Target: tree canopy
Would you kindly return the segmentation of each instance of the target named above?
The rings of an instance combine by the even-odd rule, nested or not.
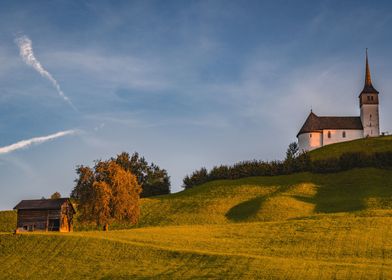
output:
[[[168,175],[166,170],[161,168],[154,163],[148,164],[144,157],[140,157],[137,152],[133,153],[131,157],[127,152],[124,152],[111,159],[121,166],[124,169],[130,172],[135,175],[138,181],[142,188],[141,197],[148,197],[157,195],[170,194],[170,178]]]
[[[58,192],[56,192],[52,194],[50,198],[53,199],[57,199],[61,198],[61,194]]]
[[[96,161],[94,168],[83,166],[77,166],[76,172],[79,177],[75,180],[76,184],[70,196],[77,200],[77,207],[80,221],[95,222],[97,226],[107,225],[112,220],[125,220],[133,224],[137,223],[140,214],[139,199],[141,188],[137,180],[136,176],[112,160],[107,161]]]

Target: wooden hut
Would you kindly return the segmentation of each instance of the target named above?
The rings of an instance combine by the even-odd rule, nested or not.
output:
[[[23,200],[14,207],[17,211],[17,223],[16,232],[31,231],[52,231],[69,232],[73,230],[73,215],[75,214],[75,210],[69,198],[62,198],[58,199],[50,199],[28,200]]]

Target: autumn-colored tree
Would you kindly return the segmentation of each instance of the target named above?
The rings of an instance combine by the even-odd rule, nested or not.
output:
[[[58,192],[56,192],[52,194],[50,198],[53,199],[57,199],[61,198],[61,194]]]
[[[111,220],[126,220],[136,225],[140,214],[139,199],[141,188],[135,176],[130,172],[125,170],[113,160],[108,161],[97,161],[93,171],[90,167],[79,166],[76,171],[79,177],[76,181],[76,185],[71,194],[72,198],[77,199],[78,203],[79,220],[94,222],[99,226],[105,225],[106,229]]]
[[[110,186],[106,182],[100,181],[102,182],[94,182],[92,188],[91,201],[88,202],[90,211],[89,215],[91,219],[94,219],[97,226],[106,225],[110,223],[111,217],[111,211],[110,206],[112,194]]]

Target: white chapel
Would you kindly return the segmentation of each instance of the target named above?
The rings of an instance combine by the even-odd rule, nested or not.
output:
[[[379,118],[379,92],[374,88],[372,84],[368,60],[367,50],[366,52],[366,62],[365,83],[364,87],[359,96],[360,113],[360,117],[352,117],[322,116],[318,116],[311,111],[305,122],[297,135],[299,147],[299,151],[310,151],[326,145],[367,137],[376,137],[380,135]]]

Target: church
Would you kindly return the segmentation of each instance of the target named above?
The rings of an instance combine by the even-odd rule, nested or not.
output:
[[[364,87],[359,96],[360,116],[358,117],[349,117],[345,116],[341,117],[335,116],[317,116],[312,110],[297,135],[299,148],[300,151],[310,151],[330,144],[358,139],[366,137],[376,137],[380,135],[379,118],[379,92],[374,88],[372,84],[368,60],[368,55],[366,49],[366,61],[365,82]]]

